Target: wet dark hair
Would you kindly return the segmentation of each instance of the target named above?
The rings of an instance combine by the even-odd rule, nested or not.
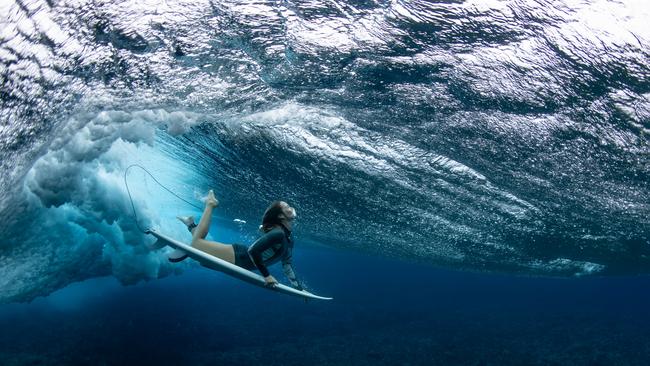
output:
[[[262,230],[265,234],[276,226],[280,225],[284,226],[283,221],[286,220],[283,210],[282,205],[283,201],[273,201],[266,210],[263,216],[262,221]]]

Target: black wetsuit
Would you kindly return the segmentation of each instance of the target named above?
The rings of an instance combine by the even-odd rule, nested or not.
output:
[[[297,279],[292,267],[292,258],[293,242],[291,239],[291,232],[283,226],[276,226],[258,239],[248,248],[240,244],[233,245],[235,253],[235,264],[243,268],[250,270],[258,269],[265,278],[270,274],[267,267],[279,261],[282,261],[283,271],[292,286],[301,289],[303,287]]]

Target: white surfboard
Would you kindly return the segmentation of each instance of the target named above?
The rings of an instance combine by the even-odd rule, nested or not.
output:
[[[175,249],[186,253],[191,258],[197,261],[206,267],[220,271],[236,278],[260,287],[287,294],[311,299],[328,300],[332,300],[332,298],[319,296],[303,290],[301,291],[283,284],[279,284],[273,287],[265,286],[265,281],[263,277],[257,274],[199,250],[191,246],[159,233],[151,228],[148,232],[159,240],[153,247],[163,247],[159,244],[167,245]]]

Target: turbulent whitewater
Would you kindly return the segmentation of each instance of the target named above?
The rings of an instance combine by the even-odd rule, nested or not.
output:
[[[427,262],[435,265],[466,270],[560,276],[650,273],[650,27],[650,9],[645,0],[391,1],[185,1],[7,0],[0,3],[0,232],[0,302],[29,300],[85,278],[112,274],[125,284],[166,276],[177,270],[161,253],[147,250],[151,239],[136,230],[123,180],[124,168],[133,163],[145,165],[168,187],[194,203],[211,187],[221,199],[218,223],[233,241],[252,240],[263,208],[273,199],[283,198],[298,208],[297,242]],[[141,224],[165,229],[169,235],[187,235],[173,216],[199,211],[170,196],[136,171],[129,175]]]

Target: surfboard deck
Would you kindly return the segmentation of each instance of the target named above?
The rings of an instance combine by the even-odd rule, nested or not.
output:
[[[197,261],[206,267],[223,272],[233,277],[257,286],[274,291],[294,296],[312,299],[325,300],[332,300],[332,297],[327,297],[319,296],[303,290],[301,291],[283,284],[279,284],[273,287],[265,286],[265,281],[263,277],[255,273],[242,268],[219,258],[213,256],[184,243],[162,234],[153,229],[149,229],[149,233],[158,239],[159,243],[155,244],[164,244],[176,249],[186,252],[189,257]]]

